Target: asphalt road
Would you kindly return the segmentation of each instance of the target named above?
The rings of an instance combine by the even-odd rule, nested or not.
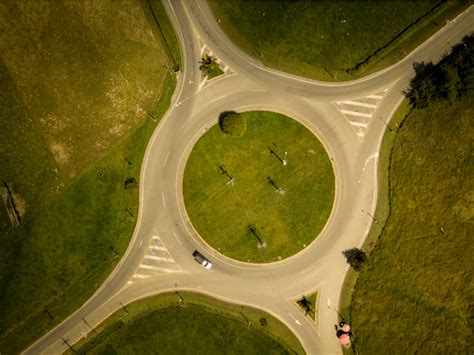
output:
[[[179,74],[179,82],[172,106],[157,128],[149,144],[141,173],[140,206],[137,226],[127,252],[111,275],[97,291],[82,307],[26,350],[28,354],[57,354],[66,350],[112,313],[129,303],[144,297],[178,289],[202,292],[227,301],[255,306],[264,309],[285,323],[298,336],[308,354],[334,354],[342,352],[334,331],[334,325],[338,320],[336,310],[342,285],[348,266],[342,254],[343,250],[362,245],[372,222],[371,215],[375,209],[377,190],[377,158],[385,126],[403,97],[403,92],[413,74],[413,63],[438,59],[465,35],[473,31],[474,13],[472,7],[395,65],[382,71],[355,81],[343,83],[326,83],[305,79],[266,68],[237,49],[222,32],[203,1],[166,1],[164,3],[176,30],[181,44],[184,70]],[[226,110],[241,110],[265,109],[284,113],[300,121],[316,134],[326,148],[333,163],[336,177],[336,196],[332,213],[325,228],[315,241],[298,254],[286,260],[264,265],[246,264],[224,257],[206,245],[193,228],[185,212],[181,186],[184,167],[193,145],[206,130],[216,123],[219,113]],[[141,279],[136,275],[151,244],[158,237],[179,272],[157,273]],[[198,68],[203,43],[230,68],[229,72],[201,87],[201,74]],[[298,310],[293,299],[319,289],[318,320],[314,324]],[[214,267],[209,271],[198,265],[190,255],[196,248],[212,260]],[[355,118],[365,119],[364,123],[350,122],[354,117],[346,114],[344,105],[355,105],[361,109]]]

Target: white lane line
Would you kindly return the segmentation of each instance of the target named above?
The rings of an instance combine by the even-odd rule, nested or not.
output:
[[[138,274],[134,274],[133,277],[134,278],[140,279],[144,279],[148,277],[148,275]]]
[[[167,251],[167,249],[161,246],[153,245],[149,245],[148,248],[151,249],[162,251]]]
[[[350,121],[350,124],[354,126],[361,127],[362,127],[366,128],[368,124],[355,121]]]
[[[179,244],[179,245],[183,245],[182,244],[177,235],[173,230],[173,233],[175,237]]]
[[[359,112],[352,111],[340,109],[341,112],[345,114],[348,114],[354,116],[358,116],[370,118],[372,117],[372,114],[361,113]]]
[[[338,104],[343,104],[347,105],[358,106],[370,108],[375,108],[378,106],[376,105],[371,104],[355,101],[348,100],[346,101],[337,101]]]
[[[158,261],[170,263],[174,263],[174,260],[170,258],[163,257],[152,255],[145,255],[144,259],[149,259]]]
[[[143,264],[142,265],[141,263],[140,268],[149,270],[153,270],[158,271],[172,273],[184,273],[184,271],[180,269],[173,269],[161,267],[154,266]]]
[[[300,326],[301,326],[301,323],[290,313],[288,313],[289,316]]]
[[[213,102],[214,102],[226,97],[228,95],[224,95],[220,96],[210,101]]]
[[[164,268],[160,268],[159,271],[160,271],[168,273],[184,273],[184,271],[179,269],[174,269]]]
[[[207,76],[204,76],[204,77],[200,83],[198,87],[199,92],[201,89],[202,91],[202,89],[205,85],[207,82]]]
[[[379,100],[383,98],[383,96],[377,95],[368,95],[370,96],[366,96],[366,98],[377,99]]]
[[[358,181],[359,185],[365,172],[367,166],[371,159],[377,159],[379,157],[379,153],[377,152],[375,152],[375,153],[368,157],[366,160],[363,168],[359,179]]]
[[[152,239],[156,240],[160,240],[159,236],[157,235],[153,235]]]
[[[164,208],[166,208],[166,204],[164,194],[162,191],[162,200]]]
[[[164,166],[166,166],[167,165],[170,154],[169,150],[168,152],[165,159]]]
[[[251,90],[251,92],[267,92],[267,90]]]
[[[160,270],[161,268],[155,266],[144,264],[140,264],[139,268],[147,270]]]

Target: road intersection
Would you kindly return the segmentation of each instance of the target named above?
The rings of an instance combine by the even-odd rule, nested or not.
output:
[[[164,4],[177,33],[181,46],[183,64],[172,106],[160,123],[148,145],[141,173],[139,217],[136,228],[128,249],[116,268],[106,281],[82,307],[25,351],[29,354],[45,353],[54,354],[61,353],[89,332],[112,313],[130,302],[167,291],[188,290],[205,293],[227,301],[262,308],[282,321],[294,332],[309,354],[333,354],[342,352],[333,329],[338,320],[335,310],[348,266],[342,254],[344,250],[362,245],[371,225],[377,197],[377,159],[386,124],[403,98],[403,92],[413,74],[413,63],[439,59],[455,43],[472,31],[474,11],[470,8],[402,60],[389,68],[355,81],[343,83],[324,83],[297,77],[266,68],[236,48],[221,31],[204,1],[168,1]],[[186,160],[194,144],[204,132],[216,123],[219,113],[228,110],[271,110],[285,114],[300,121],[318,137],[325,147],[333,164],[336,178],[336,192],[333,210],[325,228],[312,244],[293,257],[270,264],[246,264],[224,257],[207,245],[194,230],[185,212],[182,190],[182,180]],[[215,54],[227,69],[227,74],[203,84],[198,67],[204,45]],[[319,290],[318,319],[315,323],[298,311],[294,298]],[[204,269],[193,260],[192,253],[197,248],[215,264],[211,271]]]

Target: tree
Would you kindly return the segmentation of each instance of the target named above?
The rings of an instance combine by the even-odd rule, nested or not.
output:
[[[413,106],[419,108],[424,108],[436,102],[447,100],[453,104],[459,97],[470,95],[474,87],[474,57],[472,54],[472,46],[474,43],[474,34],[463,38],[463,42],[454,46],[450,54],[443,57],[439,63],[435,64],[431,63],[414,63],[415,77],[411,80],[409,89],[405,92],[405,96],[409,99]]]
[[[343,251],[342,253],[346,258],[347,262],[354,270],[359,271],[360,271],[363,265],[366,260],[366,255],[361,249],[357,248],[354,248]]]
[[[245,118],[240,114],[236,112],[232,111],[227,111],[222,113],[219,117],[219,125],[223,133],[229,135],[238,137],[242,136],[245,132],[247,127]]]
[[[217,70],[219,66],[216,62],[216,59],[206,54],[202,59],[200,62],[200,66],[199,68],[203,73],[205,75],[208,77],[211,77],[213,73]]]

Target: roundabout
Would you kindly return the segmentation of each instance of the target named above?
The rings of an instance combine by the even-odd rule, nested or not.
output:
[[[224,35],[204,2],[163,2],[181,43],[184,68],[178,76],[179,84],[169,111],[160,123],[149,143],[142,167],[140,181],[140,205],[136,228],[126,253],[109,277],[82,307],[26,350],[26,354],[63,353],[72,344],[84,337],[113,312],[136,300],[161,293],[185,290],[206,294],[227,302],[251,306],[264,310],[280,320],[295,334],[308,354],[333,354],[343,352],[334,333],[334,324],[338,323],[337,307],[343,280],[349,267],[341,252],[362,245],[371,225],[377,197],[377,162],[380,145],[388,121],[404,97],[403,93],[413,75],[413,63],[440,58],[450,46],[471,31],[474,13],[466,11],[453,23],[437,33],[398,63],[375,74],[347,83],[323,83],[293,76],[266,68],[237,49]],[[191,155],[192,147],[206,131],[212,131],[219,114],[231,108],[238,112],[257,110],[276,111],[297,119],[323,142],[333,169],[336,183],[334,200],[328,199],[332,213],[324,218],[319,236],[303,250],[292,257],[268,264],[244,263],[225,257],[202,240],[186,212],[182,183],[185,179],[186,158]],[[259,189],[267,189],[268,200],[289,197],[292,189],[284,187],[282,172],[297,162],[304,163],[303,156],[296,160],[298,152],[289,144],[271,141],[270,146],[281,159],[287,161],[287,166],[281,166],[280,160],[268,151],[268,142],[263,142],[262,160],[268,161],[260,168]],[[228,74],[201,85],[199,63],[203,43],[232,70]],[[213,179],[221,181],[223,191],[227,191],[227,177],[218,167],[222,164],[237,188],[245,179],[238,174],[245,168],[233,168],[232,161],[208,163],[214,170]],[[310,321],[297,307],[295,299],[318,291],[317,322]],[[192,252],[197,249],[213,262],[212,270],[207,270],[193,260]],[[258,220],[253,222],[251,212],[249,217],[242,218],[245,226],[253,225],[257,234],[270,245],[271,238],[263,234]],[[258,240],[250,233],[247,238],[258,253]],[[348,116],[348,112],[355,114],[359,121]],[[278,192],[279,187],[286,191],[283,195]]]
[[[314,134],[295,120],[280,114],[264,111],[250,111],[239,114],[247,122],[247,129],[241,137],[235,137],[224,133],[218,124],[210,128],[196,143],[187,161],[183,182],[183,189],[186,211],[194,227],[202,238],[214,249],[228,257],[246,262],[263,263],[279,261],[295,254],[309,245],[323,229],[330,215],[334,198],[334,175],[331,162],[323,146]]]

